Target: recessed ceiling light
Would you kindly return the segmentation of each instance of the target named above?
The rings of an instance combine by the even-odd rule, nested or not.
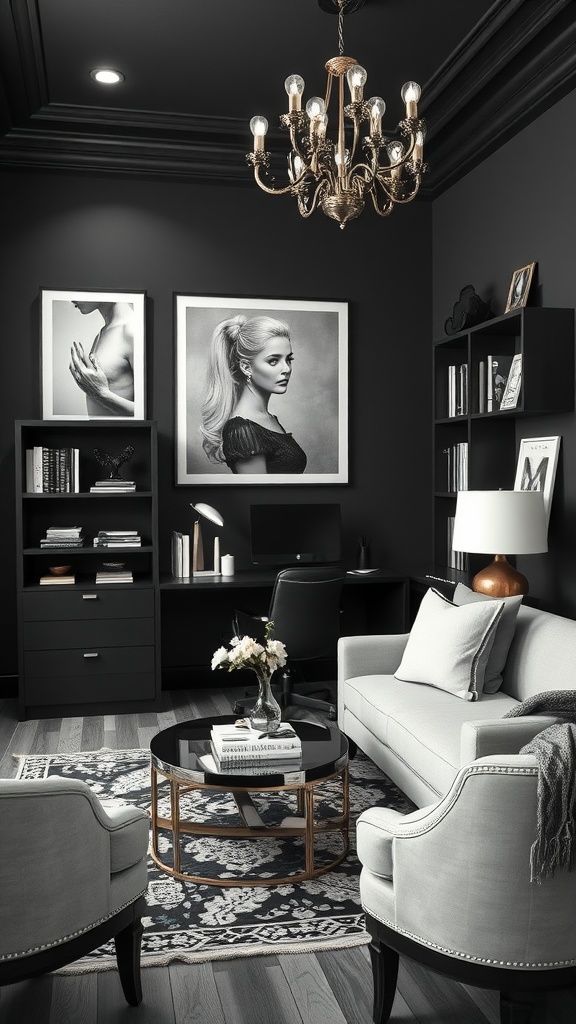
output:
[[[102,84],[115,84],[124,81],[125,77],[121,72],[108,68],[96,68],[90,72],[92,78]]]

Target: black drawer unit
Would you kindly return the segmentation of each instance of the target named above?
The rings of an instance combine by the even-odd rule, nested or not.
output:
[[[160,644],[157,524],[157,458],[156,425],[151,421],[17,421],[16,425],[17,527],[20,705],[20,718],[155,710],[160,704]],[[77,472],[73,487],[68,481],[58,490],[34,491],[27,468],[27,452],[40,448],[78,450]],[[97,447],[114,454],[129,445],[134,449],[133,458],[124,468],[124,475],[135,481],[135,491],[117,492],[90,490],[103,472],[93,453]],[[81,547],[47,549],[40,544],[50,526],[80,526],[84,540]],[[139,547],[100,549],[92,541],[101,530],[136,531],[143,541]],[[96,583],[96,574],[105,568],[105,562],[120,562],[132,571],[132,583]],[[41,584],[39,579],[50,575],[50,566],[69,565],[75,582]]]

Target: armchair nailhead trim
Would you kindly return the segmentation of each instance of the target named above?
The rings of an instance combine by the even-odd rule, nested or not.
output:
[[[524,969],[543,968],[549,969],[576,966],[576,959],[547,962],[530,962],[502,960],[479,957],[448,948],[427,940],[420,936],[407,930],[397,927],[393,922],[375,915],[372,910],[363,905],[364,911],[370,916],[378,920],[393,931],[400,933],[420,944],[433,949],[443,954],[452,956],[472,962],[497,967]]]
[[[7,954],[0,955],[0,962],[12,960],[43,951],[52,948],[56,947],[83,934],[104,923],[129,906],[146,893],[147,888],[134,897],[108,914],[85,927],[74,932],[64,936],[53,942],[40,945],[24,950]]]

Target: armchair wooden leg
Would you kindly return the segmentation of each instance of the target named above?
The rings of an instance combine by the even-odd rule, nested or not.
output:
[[[374,1024],[385,1024],[389,1020],[395,995],[399,963],[399,954],[389,947],[381,943],[377,937],[373,936],[369,945],[369,950],[372,967],[374,994],[373,1015]]]
[[[140,952],[142,935],[144,929],[140,918],[137,918],[129,925],[114,937],[118,970],[124,995],[129,1005],[138,1006],[142,1000],[142,992],[140,972]]]
[[[546,1018],[546,992],[515,992],[511,991],[505,992],[500,991],[500,1024],[545,1024]]]

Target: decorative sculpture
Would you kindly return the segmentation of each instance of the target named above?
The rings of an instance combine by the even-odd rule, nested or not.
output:
[[[94,454],[97,460],[102,467],[109,472],[109,479],[113,480],[117,480],[121,479],[119,472],[120,467],[126,462],[130,462],[135,450],[132,445],[128,445],[122,452],[115,456],[99,448],[94,448]]]

